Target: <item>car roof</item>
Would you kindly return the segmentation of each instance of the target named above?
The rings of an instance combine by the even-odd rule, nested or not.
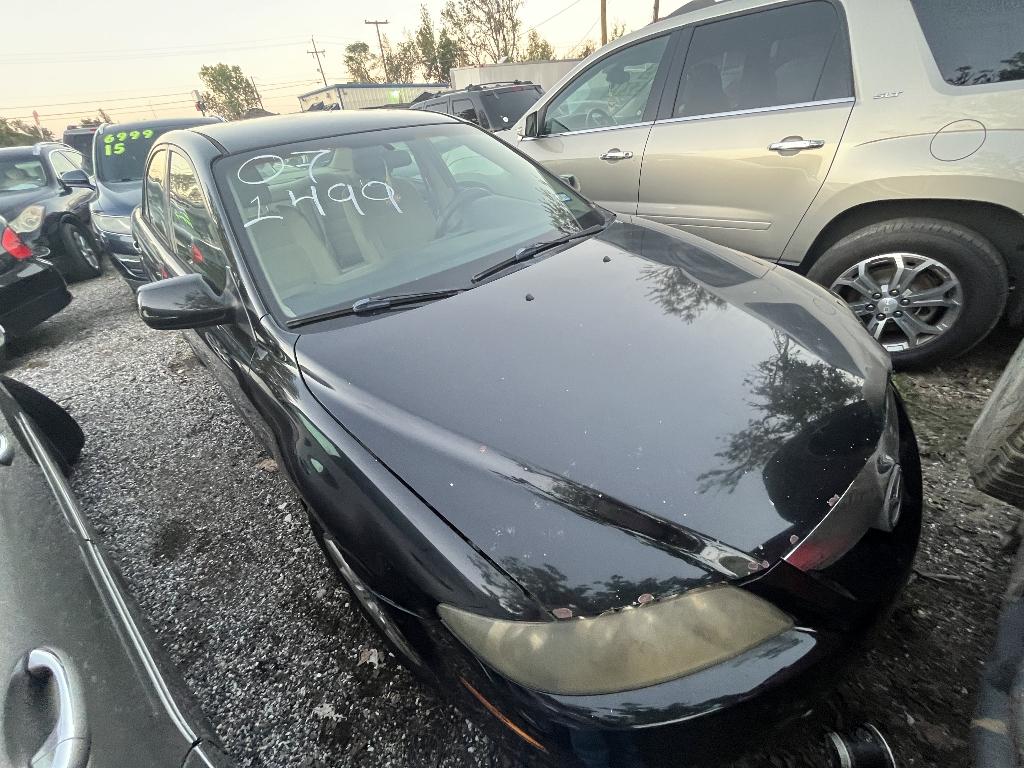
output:
[[[33,145],[25,145],[10,147],[0,147],[0,156],[17,156],[22,155],[27,157],[40,156],[42,152],[48,149],[74,149],[62,142],[50,141],[52,142],[38,142]]]
[[[346,110],[282,115],[204,125],[190,128],[189,131],[205,136],[231,154],[273,145],[297,142],[344,134],[444,123],[459,123],[456,119],[441,114],[411,110],[380,110]]]
[[[98,128],[97,132],[103,134],[116,131],[127,131],[148,128],[184,128],[211,123],[223,122],[220,117],[204,117],[196,116],[184,118],[168,118],[116,123],[105,123]]]

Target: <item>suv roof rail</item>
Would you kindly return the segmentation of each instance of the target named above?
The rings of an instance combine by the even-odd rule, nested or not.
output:
[[[483,90],[489,88],[500,87],[514,85],[536,85],[532,81],[526,80],[520,80],[505,81],[498,81],[480,84],[470,84],[463,90],[472,91]]]

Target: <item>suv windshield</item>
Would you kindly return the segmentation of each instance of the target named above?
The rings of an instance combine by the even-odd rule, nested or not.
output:
[[[471,287],[474,273],[515,253],[520,247],[604,223],[605,215],[566,186],[484,132],[470,126],[446,124],[341,136],[270,147],[217,160],[213,169],[245,257],[267,296],[286,319],[305,317],[348,306],[366,297]]]
[[[534,86],[518,86],[510,89],[481,91],[480,96],[481,102],[489,120],[492,129],[497,130],[510,127],[539,99],[542,94],[540,89]]]
[[[155,140],[170,128],[164,127],[150,127],[142,125],[120,130],[115,126],[96,138],[95,154],[97,159],[97,174],[99,179],[105,182],[138,181],[142,179],[145,161],[149,150]]]
[[[0,158],[0,193],[24,191],[45,187],[47,181],[46,174],[41,160],[35,157],[24,157],[22,158]]]

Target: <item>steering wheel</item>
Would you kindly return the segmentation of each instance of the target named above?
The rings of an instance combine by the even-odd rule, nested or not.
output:
[[[598,107],[592,107],[586,112],[585,123],[588,127],[595,128],[608,127],[613,125],[614,121],[608,112],[602,108]]]
[[[460,210],[460,206],[480,197],[493,194],[491,190],[481,185],[477,186],[462,187],[455,195],[451,202],[447,205],[441,213],[436,226],[436,236],[440,237],[448,232],[453,219]]]

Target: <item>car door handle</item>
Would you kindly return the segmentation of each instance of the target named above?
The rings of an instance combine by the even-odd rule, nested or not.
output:
[[[792,137],[773,143],[768,146],[768,150],[779,152],[792,151],[796,152],[808,149],[817,149],[822,148],[825,144],[824,140],[816,139],[803,139],[799,137]]]
[[[15,454],[14,447],[10,440],[5,436],[7,435],[0,434],[0,466],[10,466],[13,462]]]
[[[84,696],[78,675],[61,653],[53,649],[42,647],[29,651],[24,661],[24,669],[29,676],[43,681],[50,677],[53,681],[57,698],[56,723],[42,745],[29,762],[30,766],[48,766],[52,768],[85,768],[88,762],[90,747],[90,737],[86,719]]]
[[[600,159],[607,161],[613,161],[631,159],[633,156],[633,152],[628,150],[624,151],[617,148],[613,148],[608,150],[600,156]]]

